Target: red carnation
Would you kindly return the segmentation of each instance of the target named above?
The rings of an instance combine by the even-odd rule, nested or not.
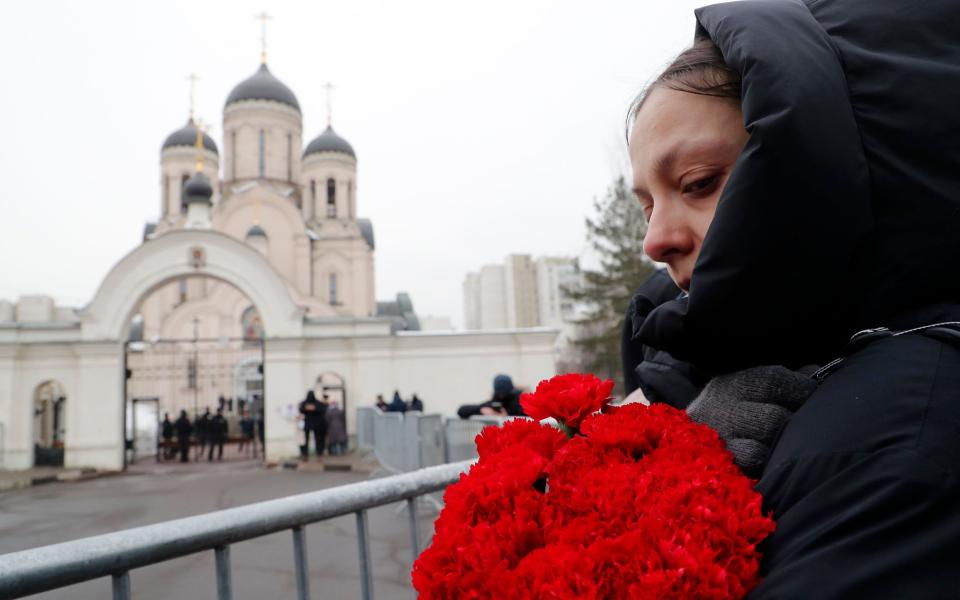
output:
[[[538,420],[552,417],[573,431],[577,431],[582,421],[588,416],[602,409],[610,400],[610,395],[615,383],[611,380],[602,381],[594,375],[573,373],[557,376],[540,382],[534,393],[526,393],[521,396],[521,404],[525,413],[529,416]]]
[[[684,412],[665,405],[627,405],[609,413],[589,415],[604,405],[611,387],[592,376],[566,375],[541,383],[533,397],[534,417],[554,416],[580,426],[580,434],[571,438],[533,421],[513,421],[500,428],[488,428],[477,438],[480,460],[444,493],[445,506],[435,524],[434,540],[416,561],[411,577],[421,599],[477,598],[502,600],[536,598],[573,599],[740,599],[758,584],[759,554],[755,548],[775,527],[762,512],[760,495],[753,489],[753,482],[741,474],[715,431],[691,421]]]

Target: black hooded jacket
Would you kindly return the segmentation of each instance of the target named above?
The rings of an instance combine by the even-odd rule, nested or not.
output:
[[[656,403],[666,403],[676,408],[685,409],[701,391],[707,380],[693,365],[676,359],[664,351],[645,345],[634,339],[649,313],[658,306],[678,297],[682,292],[671,279],[665,269],[659,269],[647,278],[635,291],[624,320],[621,342],[621,355],[623,367],[625,393],[628,395],[639,388],[648,401]]]
[[[853,332],[882,325],[897,330],[944,321],[960,321],[960,6],[956,0],[745,0],[698,9],[698,36],[709,36],[742,77],[742,107],[749,140],[724,189],[694,269],[689,297],[665,303],[646,316],[638,340],[715,373],[762,365],[821,365],[841,354]],[[778,527],[763,547],[762,582],[749,598],[960,598],[960,480],[960,346],[919,333],[881,339],[860,347],[826,377],[780,435],[758,488]]]

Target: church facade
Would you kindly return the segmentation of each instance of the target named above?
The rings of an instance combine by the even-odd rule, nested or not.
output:
[[[297,454],[300,442],[295,407],[307,389],[330,390],[350,416],[355,408],[372,404],[377,394],[418,393],[429,411],[452,415],[459,404],[484,400],[496,373],[510,373],[516,382],[532,386],[553,373],[553,329],[524,329],[461,333],[420,332],[408,295],[379,305],[375,300],[373,224],[358,213],[357,152],[328,122],[326,129],[304,144],[301,108],[293,91],[271,73],[265,62],[230,92],[224,106],[221,144],[199,129],[193,119],[167,137],[161,148],[158,219],[145,227],[142,244],[113,266],[90,303],[83,308],[57,307],[49,297],[35,296],[0,302],[0,468],[27,468],[35,463],[41,449],[60,449],[65,465],[122,469],[130,439],[130,421],[137,402],[156,401],[159,414],[216,405],[215,400],[243,401],[265,417],[267,457],[274,460]]]

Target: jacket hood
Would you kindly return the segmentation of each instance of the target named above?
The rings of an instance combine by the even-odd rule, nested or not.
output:
[[[651,312],[638,333],[639,340],[717,373],[762,364],[800,365],[825,362],[836,355],[853,332],[872,326],[906,327],[930,318],[924,308],[943,302],[947,312],[956,311],[960,297],[960,175],[960,41],[954,28],[960,20],[960,4],[946,0],[911,4],[909,10],[895,0],[813,0],[807,4],[794,0],[747,0],[699,8],[697,36],[709,36],[720,49],[726,62],[741,74],[744,124],[751,136],[725,186],[693,272],[689,296],[666,303]]]

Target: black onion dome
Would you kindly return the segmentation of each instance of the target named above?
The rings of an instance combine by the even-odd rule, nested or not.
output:
[[[246,238],[255,237],[267,237],[265,230],[258,225],[253,225],[246,234]]]
[[[260,68],[251,76],[236,85],[230,93],[224,106],[237,102],[248,100],[269,100],[285,104],[300,112],[300,107],[297,99],[291,89],[273,75],[265,64],[261,64]]]
[[[195,147],[197,134],[197,126],[191,118],[185,126],[175,131],[168,136],[163,143],[161,151],[172,147],[179,147],[184,146]],[[204,132],[202,136],[202,141],[204,148],[218,155],[218,149],[213,139]]]
[[[303,157],[316,153],[327,152],[336,152],[348,155],[356,159],[355,151],[347,141],[341,137],[328,125],[325,131],[311,141],[304,150]]]
[[[198,202],[209,202],[213,194],[213,189],[210,180],[201,172],[195,172],[187,181],[184,185],[183,192],[184,197],[187,203]]]

